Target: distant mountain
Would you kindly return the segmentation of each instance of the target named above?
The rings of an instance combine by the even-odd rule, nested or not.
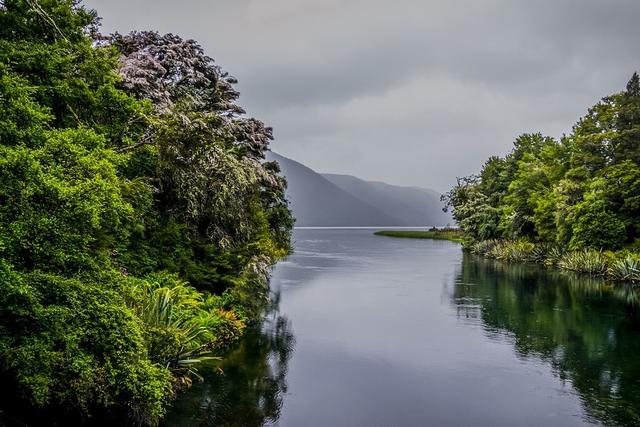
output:
[[[450,217],[442,212],[438,194],[431,190],[419,188],[394,186],[380,182],[370,182],[348,175],[320,174],[298,162],[271,152],[267,156],[267,160],[277,160],[288,183],[287,193],[296,220],[296,226],[399,226],[444,225],[452,221]]]
[[[383,226],[404,224],[401,220],[384,213],[375,207],[357,198],[351,194],[343,190],[319,174],[307,167],[297,162],[271,152],[267,156],[267,160],[276,160],[280,165],[283,175],[287,178],[288,184],[287,194],[296,220],[296,226]]]
[[[441,226],[452,222],[451,216],[442,211],[442,203],[440,199],[440,194],[430,189],[415,187],[406,187],[387,184],[382,182],[366,181],[350,175],[324,174],[321,175],[342,189],[353,195],[357,195],[359,199],[375,207],[390,216],[401,219],[406,224],[413,225]]]

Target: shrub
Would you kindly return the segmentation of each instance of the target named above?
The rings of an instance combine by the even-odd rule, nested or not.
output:
[[[0,201],[3,207],[0,211],[0,239],[4,244],[0,254],[17,268],[29,269],[37,266],[40,270],[57,272],[97,269],[109,262],[108,249],[116,237],[126,238],[123,223],[134,216],[132,206],[124,200],[122,192],[123,181],[116,173],[120,156],[102,148],[105,140],[93,131],[85,130],[49,131],[43,146],[37,149],[30,149],[23,146],[12,147],[0,145]]]
[[[212,351],[226,346],[239,337],[245,325],[233,313],[216,307],[213,302],[220,298],[212,296],[208,298],[174,274],[164,273],[155,273],[142,280],[131,279],[134,283],[129,300],[131,308],[143,322],[143,334],[150,360],[168,368],[180,381],[189,381],[192,376],[199,377],[196,367],[202,361],[212,357]]]
[[[482,244],[478,246],[479,254],[483,254],[491,258],[513,262],[523,262],[536,260],[534,255],[535,247],[533,243],[521,240],[517,241],[508,241],[491,241],[487,244]]]
[[[470,248],[471,252],[484,256],[487,256],[495,246],[499,244],[499,240],[491,239],[489,240],[485,240],[476,242],[472,244]]]
[[[546,253],[546,257],[543,261],[544,264],[548,266],[554,266],[558,264],[564,255],[566,251],[561,247],[556,245],[552,245]]]
[[[504,257],[507,261],[516,262],[525,262],[533,260],[533,255],[535,247],[533,243],[525,241],[516,241],[514,242],[508,242],[505,246],[505,252]]]
[[[82,416],[88,418],[102,411],[125,413],[137,423],[156,424],[164,412],[165,399],[171,392],[170,374],[167,369],[150,361],[147,356],[142,324],[127,307],[116,287],[41,273],[16,273],[3,264],[0,269],[0,372],[2,377],[17,385],[18,398],[29,402],[36,408],[55,407],[72,408]]]
[[[630,255],[626,255],[624,258],[615,260],[609,265],[608,274],[613,278],[617,280],[623,280],[636,282],[640,281],[640,261],[636,256]]]
[[[600,275],[606,273],[607,269],[607,263],[601,251],[587,250],[566,253],[561,259],[558,265],[563,268],[574,271],[596,275]]]

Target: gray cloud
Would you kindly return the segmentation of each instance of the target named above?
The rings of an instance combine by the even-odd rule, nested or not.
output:
[[[476,172],[486,156],[505,153],[517,134],[528,131],[540,131],[557,137],[563,133],[600,97],[622,89],[631,73],[640,67],[640,3],[636,0],[427,0],[227,0],[90,0],[85,3],[99,11],[105,32],[144,29],[172,32],[198,40],[212,57],[240,80],[241,103],[249,112],[275,128],[274,150],[324,172],[351,173],[363,178],[446,190],[458,176]]]

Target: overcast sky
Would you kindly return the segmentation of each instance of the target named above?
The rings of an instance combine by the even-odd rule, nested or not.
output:
[[[622,90],[634,70],[640,69],[640,0],[180,0],[89,0],[84,4],[96,9],[103,20],[103,32],[143,30],[170,32],[199,41],[210,56],[239,80],[240,103],[252,115],[274,127],[276,139],[273,150],[322,172],[344,173],[395,184],[425,186],[442,192],[455,182],[455,177],[477,172],[486,157],[507,152],[518,133],[538,131],[554,136],[569,132],[573,123],[603,96]]]

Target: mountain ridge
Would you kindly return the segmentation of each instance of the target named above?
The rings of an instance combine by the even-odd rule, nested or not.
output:
[[[286,177],[288,182],[287,194],[296,220],[296,226],[383,226],[404,224],[400,219],[391,217],[383,213],[376,208],[340,188],[310,168],[300,163],[272,152],[268,152],[267,161],[276,160],[280,165],[282,175]]]
[[[440,209],[439,194],[432,190],[418,187],[401,187],[378,181],[366,181],[350,175],[319,173],[301,163],[270,151],[267,156],[268,161],[277,161],[288,183],[287,194],[296,220],[296,226],[304,227],[323,226],[420,226],[443,225],[451,221]]]
[[[377,181],[369,181],[349,175],[341,174],[321,174],[339,187],[381,210],[388,215],[399,218],[410,226],[440,226],[451,222],[450,216],[441,210],[440,194],[430,189],[412,186],[412,187],[399,186]]]

